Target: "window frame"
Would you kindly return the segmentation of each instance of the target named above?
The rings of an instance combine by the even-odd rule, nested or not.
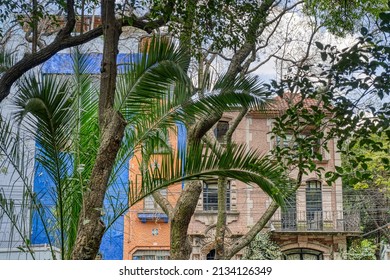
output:
[[[202,198],[203,204],[203,211],[218,211],[218,182],[216,181],[213,181],[209,182],[203,182]],[[231,185],[229,180],[227,181],[226,200],[226,211],[231,211]],[[210,198],[214,200],[210,203]],[[212,196],[209,195],[212,194]]]
[[[278,147],[282,149],[288,148],[292,147],[291,148],[295,149],[298,147],[298,143],[296,141],[293,136],[294,136],[293,133],[287,133],[282,137],[278,135],[275,135],[275,147]],[[321,139],[316,139],[316,143],[313,145],[311,145],[311,157],[315,157],[315,154],[319,154],[321,155],[323,154],[321,144]],[[309,130],[305,130],[301,132],[298,136],[298,138],[304,139],[311,136],[312,134],[313,129]]]
[[[317,180],[307,180],[306,183],[306,200],[305,198],[306,204],[306,221],[308,230],[323,230],[323,204],[322,189],[322,185],[321,181]]]
[[[168,260],[170,259],[170,255],[169,250],[138,250],[132,255],[132,259],[135,260]]]

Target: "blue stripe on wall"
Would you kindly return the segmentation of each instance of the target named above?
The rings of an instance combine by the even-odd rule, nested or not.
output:
[[[73,64],[71,54],[67,53],[58,53],[45,62],[42,66],[41,70],[43,74],[73,74]],[[89,67],[90,71],[89,74],[100,74],[101,63],[102,59],[102,53],[89,53],[87,57],[87,63],[91,66]],[[131,62],[135,63],[140,60],[142,54],[126,54],[120,53],[117,57],[117,61],[119,72],[123,71],[125,68],[125,64],[129,64]]]
[[[177,143],[180,156],[180,157],[182,161],[182,170],[184,173],[185,160],[186,154],[187,136],[187,130],[184,124],[182,123],[177,122],[176,124],[178,129],[178,138]],[[182,181],[182,187],[184,190],[184,181]]]

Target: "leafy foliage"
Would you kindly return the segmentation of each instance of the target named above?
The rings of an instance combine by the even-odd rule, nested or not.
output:
[[[375,251],[376,253],[376,245],[371,242],[370,240],[364,239],[360,241],[356,241],[352,244],[347,253],[346,256],[348,260],[376,260]]]
[[[342,1],[322,0],[306,0],[306,10],[308,14],[313,14],[319,18],[324,26],[326,26],[330,32],[338,35],[342,35],[348,32],[353,32],[358,31],[363,24],[366,17],[371,17],[375,20],[379,18],[380,13],[389,9],[388,2],[387,0],[370,0],[350,1],[346,0]]]
[[[336,167],[336,173],[330,172],[326,173],[325,179],[330,183],[340,177],[345,172],[350,176],[351,167],[355,170],[358,165],[367,171],[369,158],[355,153],[351,148],[358,145],[376,153],[388,153],[387,145],[382,144],[389,142],[390,137],[389,126],[389,112],[388,100],[390,91],[389,84],[389,71],[390,49],[387,43],[389,20],[388,14],[380,14],[381,21],[379,25],[382,36],[378,36],[366,29],[362,29],[362,36],[358,38],[356,43],[350,48],[339,50],[334,46],[315,43],[322,54],[324,63],[316,65],[307,65],[303,66],[300,73],[293,77],[289,77],[281,83],[273,83],[275,92],[282,96],[286,92],[291,92],[301,96],[303,102],[310,99],[317,100],[321,106],[307,107],[297,102],[298,108],[286,112],[292,117],[281,117],[290,120],[297,120],[315,128],[325,124],[329,129],[321,133],[319,129],[314,129],[318,134],[319,139],[326,141],[337,138],[337,149],[346,155],[351,164],[348,170],[344,170],[341,166]],[[350,180],[355,180],[353,184],[368,179],[368,174],[358,170]],[[283,118],[280,122],[281,131],[293,131],[300,126],[290,128],[283,124]],[[384,169],[388,170],[389,166],[385,157],[382,162]],[[372,138],[373,133],[377,135],[381,140]],[[318,156],[317,161],[322,159]]]
[[[280,260],[282,256],[282,252],[280,250],[279,246],[270,239],[270,233],[260,233],[256,235],[255,239],[251,241],[251,242],[246,249],[246,253],[245,254],[244,259],[251,260]]]

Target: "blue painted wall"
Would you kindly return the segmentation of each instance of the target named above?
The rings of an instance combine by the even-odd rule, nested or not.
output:
[[[43,210],[55,207],[56,198],[55,185],[53,181],[43,167],[36,161],[34,179],[34,191],[39,202],[43,205],[42,209],[43,219],[37,214],[37,209],[33,209],[32,220],[31,243],[35,245],[49,244],[50,243],[55,246],[56,242],[54,235],[48,236],[45,231],[44,224],[49,228],[54,226],[54,221],[51,219],[49,210],[43,211]],[[116,180],[109,186],[104,203],[106,223],[114,217],[119,210],[127,208],[128,202],[128,192],[129,164],[128,159],[117,172]],[[113,260],[119,260],[123,259],[124,223],[124,213],[109,227],[103,238],[100,248],[100,252],[104,259]],[[36,150],[39,154],[41,147],[36,145]],[[69,170],[72,170],[72,166],[69,165]],[[68,161],[71,165],[71,159]]]
[[[127,207],[128,203],[128,175],[129,169],[128,160],[117,172],[117,180],[111,184],[106,194],[105,203],[106,211],[105,215],[110,218],[115,215],[114,210],[110,205],[114,204],[119,207]],[[104,235],[100,249],[100,251],[104,259],[115,260],[119,260],[123,259],[123,239],[124,235],[123,220],[122,214],[111,226]],[[36,162],[34,178],[34,191],[39,201],[46,207],[54,207],[56,198],[53,182],[41,165]],[[43,64],[41,70],[42,74],[73,74],[73,66],[71,54],[67,53],[61,53],[55,55]],[[54,245],[55,242],[53,235],[48,237],[44,229],[44,225],[41,218],[37,213],[37,209],[33,209],[32,220],[31,242],[36,245],[49,243],[49,237]],[[96,53],[88,54],[88,61],[94,67],[91,67],[91,74],[99,74],[102,54]],[[131,60],[135,61],[138,57],[127,54],[118,54],[118,63],[127,63]],[[50,216],[46,213],[44,219],[46,224],[51,225],[50,220]],[[36,150],[38,154],[41,148],[36,144]]]
[[[73,74],[73,64],[72,59],[70,53],[57,53],[42,65],[41,72],[44,74]],[[100,74],[102,55],[101,53],[89,53],[87,58],[88,68],[90,74]],[[120,53],[117,57],[117,62],[119,71],[123,71],[125,69],[125,65],[132,61],[133,62],[137,62],[141,58],[141,54],[126,54]]]

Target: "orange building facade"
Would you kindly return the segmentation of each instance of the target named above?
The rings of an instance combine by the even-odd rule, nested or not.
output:
[[[359,234],[359,217],[352,213],[346,213],[343,209],[341,180],[336,181],[333,185],[329,185],[314,172],[303,177],[301,186],[286,209],[277,211],[264,230],[272,233],[272,239],[280,246],[284,259],[342,259],[346,251],[347,237]],[[124,259],[169,259],[169,221],[167,217],[158,206],[153,205],[153,200],[149,198],[132,207],[125,218]],[[227,222],[226,243],[229,245],[242,236],[252,227],[265,211],[272,201],[260,188],[242,183],[231,179],[228,186],[227,209]],[[203,191],[199,198],[198,204],[189,226],[188,233],[192,242],[192,250],[191,259],[199,260],[206,259],[212,259],[215,253],[214,249],[215,229],[217,221],[217,204],[216,180],[204,182]],[[233,140],[237,143],[245,143],[250,147],[258,149],[267,154],[277,143],[270,133],[274,124],[272,116],[251,111],[240,123],[233,136]],[[329,141],[327,149],[320,147],[323,158],[317,165],[323,167],[325,172],[335,170],[335,166],[341,165],[341,160],[336,148],[334,141]],[[215,131],[223,133],[235,118],[235,112],[225,114],[218,124]],[[180,194],[182,186],[179,184],[168,188],[164,194],[174,206]],[[130,176],[135,176],[137,166],[131,163]],[[241,259],[245,252],[244,248],[233,258]],[[291,172],[292,177],[297,175]],[[176,141],[172,138],[171,143]]]

